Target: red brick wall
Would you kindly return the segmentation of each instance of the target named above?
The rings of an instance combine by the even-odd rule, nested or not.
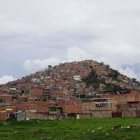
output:
[[[48,113],[49,111],[48,106],[46,102],[38,102],[37,105],[37,112],[44,113]]]
[[[31,87],[30,92],[31,96],[39,97],[43,95],[43,89],[40,87]]]
[[[4,112],[0,112],[0,120],[5,121],[3,120],[7,120],[7,113],[6,112],[2,113]]]
[[[77,105],[67,105],[64,107],[65,113],[81,113],[81,106]]]
[[[12,102],[12,96],[8,95],[3,95],[1,98],[4,100],[2,101],[8,102]]]

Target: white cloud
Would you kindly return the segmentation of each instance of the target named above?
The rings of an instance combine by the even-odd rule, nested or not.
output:
[[[126,69],[120,69],[120,72],[125,75],[126,75],[131,78],[137,78],[137,74],[133,71],[134,70],[127,67]]]
[[[44,69],[48,67],[48,65],[56,65],[60,63],[66,62],[77,61],[81,61],[87,59],[91,59],[96,60],[100,62],[103,62],[110,65],[111,67],[120,71],[121,73],[126,75],[130,77],[131,78],[137,78],[139,79],[138,75],[133,69],[126,65],[126,64],[130,64],[130,62],[134,63],[135,61],[133,57],[138,57],[131,47],[126,45],[127,50],[125,51],[125,49],[123,50],[122,44],[117,44],[116,47],[118,47],[113,49],[115,50],[108,50],[107,46],[102,45],[103,48],[99,48],[95,46],[96,49],[90,45],[88,46],[90,47],[77,47],[79,46],[72,47],[68,47],[65,51],[65,56],[64,58],[58,57],[52,57],[45,59],[40,59],[28,60],[24,62],[23,66],[26,71],[30,73],[32,72],[36,72],[38,70]],[[123,66],[125,63],[126,67],[124,69]],[[130,57],[130,58],[128,61],[128,57]],[[139,51],[136,52],[139,54]],[[128,52],[128,53],[125,54],[125,52]],[[109,53],[109,54],[107,53],[108,51]],[[112,45],[111,43],[110,45]],[[137,56],[134,56],[135,55]]]
[[[66,60],[69,61],[75,61],[87,59],[90,57],[90,54],[88,53],[83,49],[79,47],[71,47],[67,49],[66,56]]]
[[[5,84],[11,81],[14,81],[16,79],[12,76],[5,75],[5,76],[0,77],[0,85]]]
[[[92,59],[102,61],[106,63],[119,70],[124,70],[122,67],[124,65],[131,65],[135,66],[135,64],[139,63],[140,57],[140,42],[139,38],[140,34],[140,0],[115,0],[117,1],[109,0],[51,0],[21,0],[23,1],[15,0],[0,0],[0,68],[5,62],[12,64],[18,63],[18,67],[15,67],[15,75],[17,70],[20,66],[20,64],[24,62],[24,67],[26,71],[34,71],[45,68],[49,64],[56,64],[63,61],[71,61],[87,59]],[[125,70],[130,75],[136,75],[140,80],[138,72],[134,72],[133,68],[131,68],[132,73],[130,70]],[[4,68],[1,73],[4,73]]]
[[[65,59],[60,58],[62,57],[56,58],[58,57],[52,57],[45,59],[38,59],[30,60],[26,60],[23,65],[24,69],[28,72],[34,72],[38,70],[44,69],[48,67],[48,65],[56,65],[63,62],[70,61],[68,62],[73,61],[78,61],[82,60],[87,59],[89,58],[89,54],[83,49],[78,47],[68,47],[68,49],[66,49],[65,56],[66,54]]]
[[[29,60],[25,61],[23,65],[24,69],[28,72],[36,72],[38,70],[44,69],[48,67],[48,65],[52,65],[52,66],[57,64],[61,62],[62,61],[57,58],[49,58],[47,59],[41,59]]]

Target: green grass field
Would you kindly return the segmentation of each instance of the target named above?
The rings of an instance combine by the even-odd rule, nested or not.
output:
[[[0,140],[140,140],[140,118],[104,118],[100,119],[98,118],[94,118],[92,119],[82,119],[78,120],[74,119],[56,120],[52,121],[45,121],[35,120],[31,121],[13,122],[0,122]]]

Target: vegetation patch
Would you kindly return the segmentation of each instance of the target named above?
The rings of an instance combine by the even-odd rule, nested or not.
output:
[[[0,140],[16,140],[14,139],[23,140],[119,140],[139,140],[140,134],[140,118],[101,118],[103,119],[98,118],[95,118],[91,119],[81,119],[77,120],[73,119],[68,119],[57,121],[59,120],[50,121],[46,121],[34,120],[30,121],[14,122],[0,122],[1,127],[0,128]]]

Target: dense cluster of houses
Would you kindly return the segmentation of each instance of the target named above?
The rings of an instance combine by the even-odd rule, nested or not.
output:
[[[139,117],[140,115],[140,93],[135,91],[131,92],[132,93],[119,94],[109,95],[111,94],[94,95],[94,97],[90,98],[67,97],[58,97],[54,99],[50,99],[44,100],[44,98],[36,98],[36,96],[32,97],[23,95],[22,96],[18,96],[16,97],[12,95],[1,94],[0,97],[0,120],[19,120],[40,119],[61,119],[69,117],[80,118],[101,117]]]
[[[0,88],[0,120],[17,120],[44,119],[61,119],[69,117],[75,118],[79,119],[79,118],[102,117],[140,117],[140,94],[137,90],[123,91],[119,91],[115,93],[103,92],[101,93],[97,91],[91,86],[87,87],[86,83],[82,82],[82,78],[86,76],[90,73],[91,69],[89,66],[93,66],[97,72],[98,76],[102,76],[102,78],[106,79],[107,83],[113,80],[107,75],[111,74],[111,69],[108,69],[108,66],[91,61],[85,61],[81,62],[69,63],[62,64],[54,67],[50,66],[46,71],[42,71],[37,73],[33,75],[28,76],[14,82],[8,84]],[[129,78],[119,75],[118,79],[118,84],[124,87],[128,88],[137,83],[131,83]],[[104,85],[101,85],[101,89],[102,89]]]

